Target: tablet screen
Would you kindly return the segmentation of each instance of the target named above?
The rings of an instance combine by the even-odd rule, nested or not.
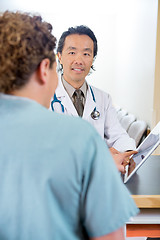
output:
[[[138,149],[137,148],[138,153],[132,156],[131,164],[129,165],[128,169],[128,173],[127,177],[131,174],[134,169],[138,167],[138,165],[140,165],[142,161],[144,161],[154,150],[158,145],[160,140],[159,135],[160,134],[153,134],[151,133],[145,140],[143,143],[143,144],[140,145]]]

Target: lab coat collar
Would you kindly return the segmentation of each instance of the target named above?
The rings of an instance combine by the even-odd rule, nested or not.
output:
[[[61,78],[61,76],[58,80],[58,85],[55,92],[57,97],[57,98],[61,98],[66,96],[66,91],[62,83]]]
[[[87,119],[89,117],[96,106],[96,103],[93,99],[92,93],[91,92],[90,87],[87,82],[88,87],[87,92],[86,100],[83,114],[84,119]],[[93,89],[91,86],[92,90],[93,90]],[[96,97],[95,98],[96,100]]]
[[[71,99],[70,98],[63,85],[61,80],[61,76],[59,79],[57,88],[55,92],[56,96],[61,102],[64,107],[64,108],[67,112],[69,115],[78,116],[78,114],[73,104]]]
[[[59,79],[57,88],[55,94],[56,92],[56,97],[60,100],[62,104],[67,111],[67,113],[74,116],[78,116],[78,114],[70,98],[63,85],[60,77]],[[84,108],[83,117],[85,119],[87,119],[90,115],[96,106],[96,104],[93,99],[92,93],[91,92],[90,87],[87,82],[87,87],[88,85],[86,100]],[[95,98],[96,100],[96,95]],[[93,88],[92,89],[93,91]]]

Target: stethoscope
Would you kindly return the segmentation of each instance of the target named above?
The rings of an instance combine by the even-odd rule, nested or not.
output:
[[[98,111],[97,111],[96,107],[95,107],[91,114],[92,119],[97,120],[98,120],[100,116],[100,112]],[[90,88],[92,96],[94,102],[96,103],[95,97],[92,89],[90,85]]]
[[[54,94],[53,101],[52,99],[51,106],[53,112],[54,110],[53,104],[57,102],[58,103],[61,105],[61,109],[63,114],[64,112],[64,107],[60,100],[59,101],[56,95],[57,94]],[[96,107],[95,107],[91,114],[92,119],[97,120],[98,120],[100,116],[100,112],[98,111],[97,111]],[[96,103],[95,97],[92,89],[90,85],[90,88],[92,96],[94,102]]]

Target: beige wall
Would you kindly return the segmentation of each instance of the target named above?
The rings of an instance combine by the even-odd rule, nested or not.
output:
[[[152,123],[152,127],[154,127],[160,120],[160,0],[158,0],[158,10],[157,27],[157,34],[156,51],[156,56],[155,73],[154,91],[153,114]],[[156,154],[160,154],[160,146],[159,146],[154,153]]]
[[[158,10],[157,27],[157,36],[156,51],[156,55],[155,72],[154,90],[154,96],[153,109],[153,113],[152,126],[154,127],[160,120],[160,0],[158,0]]]
[[[128,2],[127,9],[123,9],[118,17],[117,28],[118,28],[117,35],[117,50],[115,70],[115,76],[116,94],[114,97],[114,101],[121,106],[137,116],[137,118],[145,120],[151,128],[152,122],[153,109],[154,89],[155,59],[156,53],[156,42],[157,20],[157,0],[134,0]]]
[[[97,71],[90,76],[91,81],[89,82],[111,94],[114,104],[119,105],[135,115],[137,118],[145,120],[151,128],[152,126],[154,94],[155,65],[156,55],[157,18],[158,0],[120,0],[121,4],[115,14],[107,15],[102,18],[105,25],[102,30],[99,24],[99,30],[97,29],[99,44],[99,52],[95,64]]]

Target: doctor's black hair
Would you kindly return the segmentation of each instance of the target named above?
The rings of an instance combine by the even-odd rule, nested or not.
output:
[[[63,49],[66,37],[70,35],[77,34],[81,35],[85,35],[89,36],[92,40],[94,45],[94,55],[93,53],[94,58],[94,60],[97,54],[98,49],[97,40],[94,33],[93,32],[90,28],[84,25],[79,25],[81,26],[72,27],[68,28],[68,30],[62,33],[62,34],[59,40],[57,49],[57,53],[60,52],[62,54]],[[63,71],[63,66],[59,66],[59,71]],[[91,66],[92,70],[95,70],[93,65]]]
[[[82,25],[74,27],[72,27],[68,28],[68,30],[62,33],[62,34],[59,40],[58,45],[57,52],[63,53],[62,52],[64,45],[65,40],[67,36],[74,34],[85,35],[89,36],[93,41],[94,45],[94,57],[96,57],[98,48],[97,44],[97,40],[94,33],[93,32],[89,27]]]

